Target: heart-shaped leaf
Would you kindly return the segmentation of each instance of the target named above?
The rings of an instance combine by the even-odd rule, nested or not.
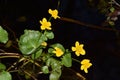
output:
[[[27,55],[31,54],[39,47],[41,46],[39,45],[43,44],[41,43],[47,40],[46,36],[41,33],[41,32],[33,30],[25,30],[23,35],[20,37],[19,44],[20,51],[25,55]]]

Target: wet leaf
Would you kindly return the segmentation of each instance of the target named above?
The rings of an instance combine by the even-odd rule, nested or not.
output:
[[[62,62],[62,64],[66,67],[71,67],[72,65],[72,60],[71,53],[66,53],[68,54],[63,55]]]
[[[35,51],[36,51],[37,48],[38,50],[38,46],[39,48],[42,43],[43,42],[47,40],[46,36],[44,36],[41,32],[33,30],[25,30],[23,35],[20,37],[19,44],[20,51],[25,55],[27,55],[31,54]],[[42,47],[41,46],[41,48],[42,48]]]
[[[48,66],[43,66],[42,68],[42,72],[45,74],[49,73],[49,71]]]
[[[59,80],[59,79],[61,75],[61,69],[56,70],[58,71],[52,71],[49,77],[50,79],[51,80]]]
[[[0,80],[12,80],[12,77],[10,73],[6,71],[2,71],[1,73],[0,71]]]
[[[53,39],[54,37],[54,33],[51,31],[45,31],[44,35],[49,39]]]
[[[4,30],[0,25],[0,42],[2,43],[6,43],[8,40],[8,34],[6,30]]]
[[[32,54],[32,59],[36,59],[40,57],[42,53],[43,50],[41,49],[36,52],[37,53]]]

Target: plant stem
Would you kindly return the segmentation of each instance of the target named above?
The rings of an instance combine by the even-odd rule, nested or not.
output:
[[[36,66],[41,67],[38,63],[32,60],[30,60],[30,62],[35,64]]]
[[[0,58],[19,58],[19,56],[0,56]]]
[[[72,60],[77,62],[80,63],[80,61],[76,59],[72,58]]]
[[[35,80],[39,80],[33,76],[33,75],[28,72],[24,70],[22,70],[23,72]]]
[[[48,21],[51,21],[52,17],[50,17]]]
[[[30,60],[26,61],[28,62],[23,63],[23,65],[21,65],[21,69],[22,68],[30,62]]]
[[[110,29],[112,28],[106,28],[102,26],[98,26],[86,23],[81,22],[77,20],[72,19],[64,17],[61,17],[60,20],[69,22],[77,24],[82,25],[83,28],[84,26],[87,27],[101,30],[106,30],[111,31],[120,32],[120,30]]]
[[[120,7],[120,5],[117,1],[116,3],[116,0],[113,0],[111,1],[115,4],[119,7]]]
[[[19,63],[24,60],[26,59],[23,57],[18,61],[14,62],[13,65],[12,65],[5,71],[8,71],[15,67],[17,63]]]
[[[20,56],[18,53],[0,53],[0,58],[20,58],[21,54]]]
[[[87,79],[83,76],[78,72],[77,72],[70,68],[67,68],[70,70],[76,74],[76,75],[84,80],[85,80]]]

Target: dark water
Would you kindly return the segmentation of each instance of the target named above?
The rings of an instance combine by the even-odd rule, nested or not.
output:
[[[88,74],[85,74],[82,72],[85,77],[87,77],[87,80],[120,80],[119,78],[120,74],[120,46],[118,43],[118,36],[116,36],[116,33],[112,31],[101,30],[89,28],[85,26],[79,25],[58,20],[57,23],[56,23],[53,25],[55,34],[55,41],[62,43],[66,46],[64,47],[69,47],[74,44],[75,41],[77,40],[85,44],[85,48],[87,53],[85,57],[84,55],[84,58],[89,58],[93,64],[93,65],[90,69]],[[13,1],[4,0],[6,1],[0,0],[0,23],[1,25],[5,24],[7,25],[17,33],[17,36],[20,36],[24,29],[39,29],[39,20],[43,18],[44,17],[49,17],[47,10],[50,8],[55,9],[57,5],[57,1],[59,0],[11,0]],[[100,25],[105,19],[105,17],[103,14],[99,13],[97,9],[95,8],[90,8],[87,3],[87,0],[60,0],[61,2],[59,9],[60,16],[72,18],[83,22],[92,24],[96,25]],[[27,19],[23,22],[21,22],[17,19],[22,16],[26,18]],[[118,20],[116,26],[118,30],[120,26],[119,27],[120,24]],[[77,70],[80,68],[79,67],[75,69]]]

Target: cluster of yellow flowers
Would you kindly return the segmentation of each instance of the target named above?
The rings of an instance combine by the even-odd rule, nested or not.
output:
[[[75,54],[78,56],[80,56],[80,54],[83,55],[85,55],[86,52],[85,51],[83,48],[84,45],[79,43],[80,42],[76,41],[75,46],[76,47],[72,47],[72,51],[75,51]],[[89,59],[83,59],[81,62],[81,68],[80,69],[85,71],[85,73],[88,73],[88,70],[86,70],[92,66],[92,62],[91,64]]]
[[[51,22],[49,20],[48,22],[46,18],[43,18],[41,22],[40,20],[41,26],[41,30],[45,30],[45,29],[49,30],[53,29],[51,27]],[[60,18],[58,15],[58,10],[54,9],[56,10],[53,10],[49,9],[48,11],[50,15],[51,13],[51,17],[53,17],[55,19]]]
[[[79,43],[77,40],[74,47],[72,45],[72,49],[71,47],[72,51],[74,51],[77,56],[80,56],[80,54],[83,55],[87,54],[86,53],[84,49],[83,48],[84,45]],[[51,26],[51,22],[49,20],[48,22],[46,18],[43,18],[42,21],[40,20],[41,27],[40,25],[41,30],[52,30]],[[85,73],[88,73],[88,70],[86,70],[92,66],[92,62],[91,64],[89,59],[83,59],[81,62],[81,68],[80,69],[85,71]],[[56,8],[55,10],[49,9],[48,12],[51,16],[52,17],[55,19],[60,18],[58,15],[58,11]],[[55,53],[57,57],[59,57],[63,55],[64,53],[60,48],[56,47],[53,49],[56,49],[52,52]],[[47,43],[43,43],[43,45],[47,45]]]

